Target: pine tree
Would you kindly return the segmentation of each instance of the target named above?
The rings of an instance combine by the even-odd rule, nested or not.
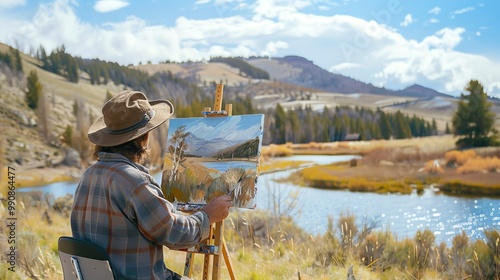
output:
[[[79,79],[79,75],[78,66],[76,59],[73,58],[68,55],[67,60],[67,66],[66,64],[67,70],[67,77],[69,81],[74,83],[78,83]]]
[[[393,133],[393,129],[392,128],[389,120],[387,116],[384,111],[380,110],[379,113],[380,114],[379,121],[380,133],[382,138],[385,139],[390,139]]]
[[[448,122],[446,122],[445,133],[446,134],[451,134],[451,130],[450,130]]]
[[[37,73],[35,70],[31,70],[28,76],[27,81],[27,85],[28,89],[26,93],[26,101],[28,105],[31,109],[36,109],[38,106],[38,101],[42,92],[43,88],[42,84],[39,82],[38,78]]]
[[[15,49],[11,48],[11,52],[13,53],[15,61],[15,67],[17,72],[19,72],[23,73],[23,69],[22,62],[20,55],[20,53],[18,49]]]
[[[452,120],[452,126],[454,131],[454,135],[461,137],[456,143],[457,146],[462,147],[482,147],[496,144],[497,131],[494,128],[494,122],[495,114],[490,111],[492,104],[487,99],[487,95],[484,91],[483,86],[476,80],[471,80],[464,89],[470,93],[466,95],[462,93],[459,101],[457,110],[454,114]]]
[[[437,124],[435,119],[433,117],[432,122],[432,128],[431,135],[437,135],[438,133]]]
[[[273,143],[278,144],[284,144],[285,142],[285,132],[286,114],[284,110],[280,104],[278,103],[275,110],[274,117],[275,123],[274,121],[275,127],[273,141]]]
[[[409,124],[407,118],[398,110],[395,115],[394,132],[394,134],[396,139],[404,139],[409,138],[411,137],[411,133]]]

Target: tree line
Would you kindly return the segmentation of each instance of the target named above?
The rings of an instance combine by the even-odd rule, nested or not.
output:
[[[4,65],[13,73],[24,73],[22,63],[22,59],[21,59],[19,50],[11,47],[9,47],[9,51],[4,53],[5,52],[0,52],[0,65]]]
[[[212,57],[208,62],[217,62],[224,63],[232,67],[239,69],[239,73],[242,77],[244,73],[246,76],[255,79],[260,79],[269,80],[270,76],[268,72],[261,69],[253,66],[247,62],[242,59],[238,58],[228,57]]]
[[[429,122],[414,115],[411,117],[399,111],[395,113],[388,113],[381,110],[373,110],[360,107],[338,106],[333,109],[326,107],[320,112],[313,111],[311,107],[301,108],[297,108],[293,110],[285,110],[279,103],[274,110],[266,114],[267,117],[272,116],[266,131],[270,136],[269,140],[273,143],[278,144],[289,142],[298,143],[343,141],[349,133],[356,140],[389,139],[401,139],[434,135],[438,133],[437,126],[435,120]]]
[[[48,56],[43,46],[40,46],[36,53],[36,58],[42,63],[42,68],[55,74],[63,76],[67,78],[71,82],[78,83],[79,79],[79,67],[76,58],[67,53],[64,45],[53,50]]]

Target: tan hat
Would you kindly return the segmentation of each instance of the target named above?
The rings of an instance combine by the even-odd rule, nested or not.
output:
[[[102,111],[103,116],[99,117],[90,127],[88,133],[88,137],[91,142],[100,146],[107,147],[119,145],[140,137],[163,123],[173,116],[174,110],[172,103],[166,100],[159,100],[149,101],[143,92],[137,91],[123,91],[112,98],[103,106]]]

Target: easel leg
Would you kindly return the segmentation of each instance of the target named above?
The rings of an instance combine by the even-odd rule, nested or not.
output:
[[[213,261],[212,257],[213,256],[209,254],[205,254],[204,259],[203,278],[201,279],[206,280],[210,279],[209,277],[210,273],[210,269],[212,266]],[[209,236],[206,241],[207,246],[208,245],[212,245],[215,243],[213,242],[215,225],[210,226]]]
[[[222,242],[223,240],[222,247],[222,252],[226,266],[228,270],[229,275],[231,280],[235,280],[235,277],[231,262],[229,256],[228,249],[224,237],[222,237]]]
[[[222,245],[223,227],[223,221],[215,223],[215,228],[214,245],[216,246],[220,249],[222,249]],[[221,265],[220,258],[221,260],[220,251],[219,253],[213,256],[214,260],[214,262],[212,274],[212,280],[219,280],[220,278],[220,269]]]

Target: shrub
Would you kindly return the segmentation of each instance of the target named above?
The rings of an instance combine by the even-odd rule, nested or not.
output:
[[[58,213],[63,215],[67,217],[69,217],[73,202],[73,195],[69,194],[65,195],[67,196],[64,196],[56,198],[52,206],[53,209]]]
[[[476,157],[476,154],[474,150],[467,150],[463,151],[453,150],[448,152],[444,155],[446,162],[447,166],[460,166],[462,165],[470,159]]]
[[[415,267],[420,270],[427,268],[434,262],[434,251],[433,249],[435,240],[435,236],[431,231],[426,229],[422,232],[419,230],[416,234],[414,241],[416,245],[415,260]]]
[[[355,223],[355,217],[347,213],[341,213],[339,219],[338,225],[339,229],[341,245],[345,256],[346,250],[352,250],[354,244],[355,238],[358,232],[358,228]]]
[[[468,274],[472,276],[471,279],[499,279],[500,275],[500,268],[496,266],[498,263],[498,252],[495,257],[495,253],[489,245],[482,240],[477,240],[473,246],[473,254],[468,267]],[[497,259],[497,261],[494,260]]]
[[[472,158],[467,161],[455,171],[459,174],[474,173],[483,172],[481,173],[494,172],[498,172],[500,169],[500,159],[496,157],[490,157],[486,158],[476,157],[477,158]]]
[[[371,266],[376,264],[382,257],[387,244],[390,240],[394,238],[391,233],[387,231],[388,232],[376,232],[368,234],[359,244],[358,255],[362,263],[366,266]]]
[[[462,233],[453,237],[452,246],[449,257],[451,261],[452,270],[452,274],[454,277],[462,279],[466,276],[465,273],[467,266],[467,261],[470,256],[470,251],[468,247],[469,239],[466,233],[463,230]]]

